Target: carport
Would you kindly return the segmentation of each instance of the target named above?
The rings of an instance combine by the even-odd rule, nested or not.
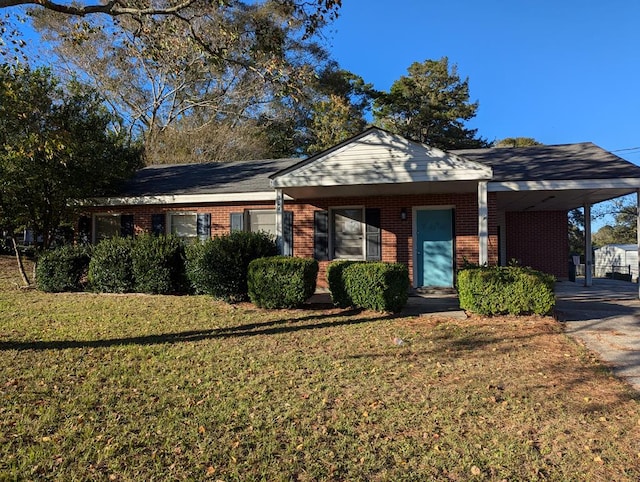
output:
[[[556,283],[556,317],[565,324],[565,332],[581,341],[591,350],[598,353],[603,360],[610,363],[615,374],[628,380],[636,389],[640,390],[640,301],[638,297],[638,289],[636,284],[624,281],[598,278],[593,280],[589,287],[581,283],[561,282]]]
[[[584,143],[549,146],[537,146],[513,149],[478,149],[454,151],[455,153],[490,166],[494,173],[494,180],[488,182],[487,192],[495,192],[497,196],[498,217],[504,216],[506,212],[556,211],[567,211],[582,207],[585,215],[585,273],[584,286],[589,287],[593,285],[592,272],[593,260],[591,240],[591,209],[594,204],[635,193],[640,201],[640,168],[603,149],[592,143]],[[507,262],[501,251],[501,262]],[[636,298],[640,297],[636,286]]]

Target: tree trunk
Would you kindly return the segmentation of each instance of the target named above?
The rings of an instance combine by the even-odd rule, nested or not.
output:
[[[15,236],[12,235],[11,237],[14,250],[18,267],[23,283],[23,287],[30,287],[31,284],[26,274],[23,263],[22,258]]]

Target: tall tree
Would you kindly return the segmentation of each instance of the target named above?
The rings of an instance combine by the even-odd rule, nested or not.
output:
[[[197,30],[200,21],[213,10],[222,10],[224,14],[231,15],[255,4],[257,2],[237,0],[224,0],[213,2],[205,0],[169,0],[161,2],[155,2],[151,0],[116,0],[91,2],[87,1],[76,1],[72,2],[49,0],[0,0],[0,10],[24,6],[30,7],[34,10],[44,10],[59,13],[69,18],[81,18],[90,23],[101,17],[106,16],[119,19],[124,18],[142,19],[146,17],[173,17],[190,24]],[[290,17],[303,24],[307,35],[311,35],[328,20],[336,18],[341,4],[341,0],[277,0],[283,11],[287,11]],[[7,19],[0,17],[0,28]]]
[[[381,127],[405,136],[413,140],[444,149],[487,147],[489,143],[484,139],[477,137],[477,129],[468,129],[464,124],[475,116],[480,103],[469,101],[469,78],[461,79],[456,64],[450,65],[447,56],[437,60],[429,60],[413,63],[408,69],[408,75],[402,77],[393,83],[389,92],[380,95],[375,101],[374,110],[375,123]]]
[[[310,143],[306,150],[306,154],[312,154],[331,147],[360,132],[365,128],[367,123],[366,115],[371,109],[373,100],[378,94],[371,84],[365,83],[362,77],[340,68],[336,63],[330,63],[318,76],[315,99],[311,102],[311,111],[309,131],[310,135]]]
[[[585,221],[583,209],[574,209],[569,211],[568,216],[569,246],[570,253],[584,255],[585,251],[585,240],[584,231]]]
[[[593,236],[593,243],[597,246],[602,246],[606,244],[637,244],[637,207],[633,198],[636,196],[626,196],[608,202],[599,214],[600,217],[608,215],[613,217],[613,223],[601,227]]]
[[[494,147],[507,148],[524,147],[544,145],[533,138],[527,137],[509,137],[494,142]]]
[[[371,108],[372,100],[377,92],[359,76],[341,68],[335,61],[329,61],[315,72],[313,77],[305,86],[300,95],[295,98],[277,99],[261,114],[260,121],[264,127],[271,151],[277,157],[303,155],[309,155],[332,146],[361,131],[367,125],[366,114]]]
[[[305,96],[305,87],[313,81],[315,65],[324,61],[326,54],[307,34],[308,24],[282,0],[267,0],[262,2],[212,2],[196,23],[196,13],[188,9],[190,21],[172,16],[148,16],[140,18],[98,19],[89,23],[84,19],[70,19],[64,15],[41,11],[34,19],[34,25],[54,47],[62,65],[70,72],[79,72],[107,97],[114,112],[121,114],[126,127],[134,135],[143,136],[152,162],[174,162],[157,156],[166,152],[167,143],[174,146],[181,139],[189,143],[178,147],[181,153],[191,153],[179,161],[186,162],[216,160],[204,154],[213,152],[205,144],[215,132],[237,130],[240,134],[234,145],[240,146],[236,158],[241,158],[259,142],[267,142],[256,127],[256,120],[267,105],[277,102],[296,102]],[[250,145],[246,149],[239,139],[247,139]]]
[[[94,91],[75,81],[63,88],[47,69],[32,70],[26,67],[1,65],[0,70],[0,203],[0,218],[4,228],[13,233],[20,227],[30,227],[45,249],[50,245],[59,226],[72,211],[71,200],[105,194],[119,182],[128,177],[140,164],[140,150],[130,146],[125,138],[112,130],[114,118],[105,108],[101,97]]]

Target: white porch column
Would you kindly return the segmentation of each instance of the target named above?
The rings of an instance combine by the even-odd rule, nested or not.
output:
[[[284,206],[284,200],[283,193],[282,189],[276,189],[275,212],[275,219],[276,241],[277,247],[279,254],[283,254],[284,242],[283,218]]]
[[[593,257],[591,237],[591,205],[589,202],[585,202],[584,209],[585,233],[585,286],[589,287],[593,285],[592,277]]]
[[[479,253],[478,262],[480,266],[488,264],[488,194],[487,187],[488,185],[487,181],[480,181],[478,184],[478,227],[479,249]]]
[[[636,192],[636,196],[637,218],[637,233],[638,255],[638,266],[635,267],[639,270],[638,271],[639,299],[640,297],[640,188]]]

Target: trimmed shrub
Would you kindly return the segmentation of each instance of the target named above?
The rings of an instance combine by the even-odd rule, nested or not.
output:
[[[247,276],[249,263],[255,259],[277,255],[277,249],[275,243],[268,234],[262,232],[256,233],[239,231],[235,231],[227,235],[218,236],[204,242],[202,255],[199,262],[197,260],[190,271],[197,274],[198,289],[217,298],[233,303],[248,300],[248,291]]]
[[[74,246],[68,245],[45,252],[39,258],[36,269],[36,282],[38,289],[47,292],[79,291],[83,289],[83,285],[86,278],[90,260],[89,250],[82,246]]]
[[[172,294],[186,291],[188,285],[185,273],[185,253],[184,243],[178,238],[174,236],[154,236],[146,234],[136,238],[133,244],[132,253],[132,263],[135,291],[140,293],[161,294]]]
[[[99,292],[116,293],[123,293],[132,291],[134,284],[131,255],[133,240],[129,238],[117,237],[103,240],[94,247],[89,267],[88,275],[89,283],[92,289]]]
[[[339,260],[330,263],[327,267],[326,274],[332,301],[335,306],[342,308],[353,306],[353,302],[347,292],[345,287],[343,274],[345,268],[355,263],[364,263],[364,261]]]
[[[248,272],[248,292],[250,300],[260,308],[292,308],[300,306],[315,292],[318,269],[318,263],[315,259],[281,256],[254,259],[249,265]]]
[[[344,268],[343,273],[344,284],[347,295],[356,307],[383,312],[400,312],[407,302],[410,283],[407,265],[398,263],[370,262],[365,263],[354,263]]]
[[[198,242],[185,246],[185,272],[191,293],[198,294],[206,294],[206,287],[207,271],[203,265],[202,260],[206,243]]]
[[[525,267],[483,267],[474,269],[463,270],[458,273],[457,283],[460,304],[461,308],[477,314],[490,315],[509,314],[513,315],[530,314],[544,315],[550,313],[555,304],[554,286],[555,282],[553,276]]]

